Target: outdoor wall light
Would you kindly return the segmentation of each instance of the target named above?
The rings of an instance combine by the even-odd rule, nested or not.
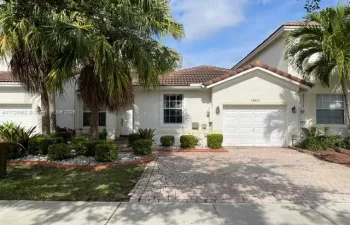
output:
[[[294,105],[292,108],[292,113],[296,113],[297,111],[296,107]]]
[[[220,113],[220,107],[218,105],[216,109],[216,114],[219,115]]]

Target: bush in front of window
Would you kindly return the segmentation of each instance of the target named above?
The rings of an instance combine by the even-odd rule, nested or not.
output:
[[[160,139],[161,145],[165,147],[170,147],[174,145],[175,141],[175,137],[171,135],[165,135],[167,136],[162,136]]]
[[[48,151],[48,156],[50,160],[62,160],[67,159],[73,157],[72,153],[71,155],[71,150],[72,150],[70,145],[64,143],[60,143],[58,144],[54,144],[49,146]]]
[[[106,140],[107,138],[108,133],[107,133],[106,129],[103,129],[103,131],[99,132],[99,140]]]
[[[209,148],[216,149],[222,148],[223,139],[223,135],[221,134],[208,134],[207,137],[207,144]]]
[[[115,144],[105,142],[103,143],[97,144],[95,147],[95,157],[96,161],[101,162],[111,162],[116,160],[119,153],[119,147],[118,145],[114,143]]]
[[[182,135],[180,138],[181,149],[182,148],[194,148],[197,144],[197,138],[193,135]]]
[[[153,148],[152,150],[152,146],[153,142],[151,140],[141,139],[134,142],[132,147],[135,155],[148,155],[152,154]]]
[[[305,138],[300,143],[296,145],[297,147],[313,151],[324,150],[328,148],[346,148],[348,145],[348,139],[343,137],[340,135],[328,135],[328,128],[324,128],[323,132],[322,129],[315,127],[308,128],[310,129],[304,128],[302,129]]]
[[[78,143],[87,141],[89,139],[85,136],[82,135],[74,137],[73,138],[72,140],[74,144],[78,144]]]
[[[65,142],[66,143],[71,140],[71,133],[67,132],[58,132],[50,135],[52,136],[50,137],[55,138],[62,138],[62,142]]]
[[[140,129],[142,128],[139,129],[137,134],[139,135],[140,139],[144,139],[154,141],[154,138],[156,134],[155,133],[156,129]]]
[[[28,146],[28,150],[29,154],[34,154],[34,155],[38,154],[45,155],[48,153],[48,149],[50,145],[61,143],[63,143],[63,138],[59,137],[52,138],[46,137],[37,137],[39,138],[35,138],[29,141]]]
[[[140,134],[134,133],[133,133],[129,135],[128,138],[128,143],[130,147],[132,147],[134,142],[141,139],[139,135]]]

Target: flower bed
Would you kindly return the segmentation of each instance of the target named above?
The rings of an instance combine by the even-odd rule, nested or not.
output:
[[[47,156],[31,156],[31,155],[13,160],[8,161],[9,164],[15,164],[36,165],[41,165],[55,167],[59,168],[76,169],[105,169],[124,166],[130,166],[147,163],[153,161],[156,157],[156,153],[149,156],[136,156],[132,153],[121,152],[118,156],[117,160],[107,163],[97,162],[93,157],[79,156],[69,159],[62,160],[58,161],[49,161]]]
[[[342,149],[340,148],[336,149],[332,149],[320,150],[316,152],[315,152],[308,150],[297,148],[293,146],[294,147],[290,147],[290,148],[298,151],[301,152],[313,155],[314,156],[319,159],[330,162],[346,165],[350,166],[350,150],[346,149]]]

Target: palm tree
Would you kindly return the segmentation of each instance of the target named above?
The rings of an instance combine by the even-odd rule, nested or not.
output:
[[[11,1],[7,3],[5,3],[0,6],[0,22],[1,28],[0,35],[0,53],[4,60],[10,59],[9,63],[13,76],[18,79],[29,92],[34,93],[39,93],[41,97],[42,132],[47,135],[56,130],[55,97],[55,91],[49,91],[45,82],[48,75],[52,68],[51,55],[43,55],[42,46],[38,43],[37,45],[29,44],[26,36],[48,19],[42,17],[45,14],[39,13],[32,9],[33,13],[24,17],[19,16],[18,10],[22,10],[22,8],[18,5]],[[35,33],[37,34],[36,38],[39,40],[44,38],[43,34]],[[52,52],[56,52],[55,50],[51,50]]]
[[[305,79],[309,80],[313,77],[319,80],[323,86],[329,86],[332,77],[340,81],[344,99],[347,118],[350,122],[350,112],[347,92],[348,92],[347,84],[349,80],[350,64],[350,8],[345,6],[340,5],[336,8],[327,8],[317,13],[307,15],[308,21],[315,21],[319,25],[310,24],[293,31],[288,35],[287,42],[287,47],[285,55],[298,72],[303,75]]]
[[[176,39],[180,39],[183,35],[183,27],[171,18],[169,6],[169,2],[164,0],[127,1],[116,4],[111,0],[106,0],[99,5],[94,14],[87,17],[84,13],[69,14],[64,11],[57,14],[56,18],[51,25],[44,28],[49,35],[46,44],[50,45],[54,44],[61,49],[54,59],[53,69],[50,74],[48,83],[54,87],[62,87],[62,83],[75,77],[75,72],[79,71],[78,84],[82,99],[91,110],[90,129],[92,139],[98,139],[98,109],[104,107],[111,112],[116,112],[133,101],[133,90],[132,81],[135,76],[139,85],[148,88],[158,85],[158,75],[173,70],[177,67],[180,57],[178,53],[160,43],[159,38],[169,35]]]

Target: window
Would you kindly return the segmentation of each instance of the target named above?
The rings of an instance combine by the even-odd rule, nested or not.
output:
[[[85,105],[84,104],[83,119],[83,126],[90,126],[91,114],[91,112],[89,108]],[[106,113],[105,109],[100,109],[98,115],[98,125],[101,126],[106,126]]]
[[[344,107],[343,96],[341,95],[316,95],[316,118],[317,124],[344,124]]]
[[[164,124],[182,124],[183,120],[183,95],[179,94],[167,94],[165,95],[164,96],[164,103],[163,107],[164,113],[163,118]]]

